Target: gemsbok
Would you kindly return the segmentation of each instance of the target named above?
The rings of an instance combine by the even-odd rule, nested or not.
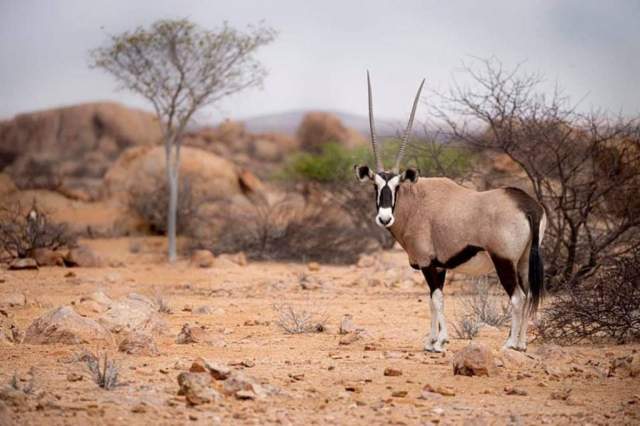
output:
[[[544,293],[543,268],[540,245],[546,224],[546,215],[541,205],[523,190],[509,187],[478,192],[464,187],[447,178],[437,177],[422,178],[414,167],[400,171],[400,167],[410,135],[424,80],[418,89],[407,126],[402,137],[393,168],[389,171],[384,169],[376,136],[373,112],[371,83],[367,72],[369,116],[375,171],[366,165],[354,166],[359,181],[372,181],[375,191],[376,213],[375,220],[378,225],[388,229],[407,254],[411,268],[422,271],[430,289],[431,331],[423,346],[427,352],[443,352],[448,336],[444,313],[443,287],[447,270],[473,275],[487,274],[494,268],[502,285],[510,298],[511,308],[511,330],[504,347],[525,351],[527,343],[526,333],[529,316],[535,312]]]

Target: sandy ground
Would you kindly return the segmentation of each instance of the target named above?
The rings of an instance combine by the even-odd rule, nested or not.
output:
[[[171,267],[163,262],[162,241],[154,239],[91,240],[90,245],[107,260],[104,268],[74,268],[75,276],[65,277],[70,269],[45,267],[37,271],[0,271],[0,300],[15,291],[26,295],[27,306],[6,309],[23,331],[34,319],[53,308],[70,303],[99,289],[115,299],[134,292],[152,297],[163,295],[174,312],[161,315],[168,325],[165,333],[156,339],[162,355],[154,357],[128,355],[109,350],[119,366],[122,385],[108,392],[96,386],[83,364],[72,360],[82,347],[59,345],[26,345],[0,346],[0,387],[8,383],[14,374],[26,383],[33,377],[35,390],[22,405],[8,408],[14,425],[103,424],[401,424],[640,424],[640,378],[606,377],[610,359],[638,352],[640,345],[585,345],[546,349],[548,356],[535,355],[541,350],[541,343],[530,343],[528,362],[518,366],[504,364],[493,377],[453,376],[451,360],[469,341],[452,339],[446,355],[424,353],[422,341],[430,325],[426,288],[420,274],[411,271],[402,252],[394,251],[378,255],[374,267],[323,265],[311,272],[306,264],[282,263],[250,263],[246,267],[229,264],[201,269],[184,260]],[[177,375],[199,356],[238,369],[277,390],[276,394],[254,401],[239,401],[232,397],[214,403],[192,407],[186,405],[184,397],[178,395]],[[288,335],[277,324],[279,314],[274,304],[309,310],[328,320],[326,333]],[[175,344],[175,338],[184,323],[206,326],[215,340],[205,344]],[[458,313],[467,287],[455,282],[445,288],[446,317],[451,322]],[[344,314],[351,314],[355,325],[366,330],[363,339],[341,346],[338,328]],[[490,346],[498,357],[508,329],[484,330],[476,341]],[[451,387],[456,395],[422,394],[424,385]],[[198,315],[187,309],[209,304],[212,314]],[[387,366],[401,370],[401,376],[384,376]],[[83,380],[71,382],[66,379],[71,371],[83,375]],[[300,285],[303,274],[312,277],[306,289]],[[508,395],[504,387],[516,388],[522,395]],[[244,361],[252,367],[237,365]]]

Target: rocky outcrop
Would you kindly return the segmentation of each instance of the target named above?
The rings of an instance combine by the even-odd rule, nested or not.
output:
[[[338,143],[349,148],[360,146],[366,143],[366,139],[358,132],[352,129],[345,127],[339,118],[333,114],[325,112],[311,112],[306,114],[297,131],[297,136],[303,149],[315,152],[319,151],[322,146],[327,143]]]
[[[4,164],[0,164],[0,169],[6,166],[6,170],[20,188],[63,188],[72,192],[77,191],[86,193],[90,198],[99,197],[101,179],[112,161],[125,149],[131,146],[157,143],[161,136],[157,121],[153,114],[134,109],[115,103],[88,103],[73,106],[17,115],[13,119],[0,122],[0,158]]]
[[[23,343],[30,344],[75,344],[92,343],[97,342],[109,345],[113,345],[113,338],[110,332],[104,327],[95,321],[91,319],[83,317],[78,314],[69,306],[62,306],[48,312],[34,321],[26,331]]]

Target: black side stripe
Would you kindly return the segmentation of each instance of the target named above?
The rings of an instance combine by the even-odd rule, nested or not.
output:
[[[449,259],[444,262],[437,259],[434,259],[431,264],[431,266],[448,269],[453,269],[465,263],[475,256],[475,255],[484,250],[483,248],[476,246],[471,245],[467,245],[466,247],[456,254]]]

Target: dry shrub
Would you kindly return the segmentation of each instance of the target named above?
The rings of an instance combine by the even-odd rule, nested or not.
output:
[[[118,380],[119,378],[119,368],[115,362],[115,361],[108,359],[107,352],[95,354],[86,350],[85,352],[80,355],[79,359],[85,362],[97,385],[101,388],[107,390],[113,389],[121,384]]]
[[[278,315],[277,325],[288,334],[320,333],[326,331],[326,316],[317,314],[317,313],[304,310],[298,310],[289,305],[274,305],[274,309]]]
[[[317,200],[313,202],[298,200],[292,196],[288,196],[276,202],[256,201],[244,208],[231,211],[219,208],[219,217],[211,219],[218,222],[217,228],[221,230],[213,237],[197,237],[196,248],[204,248],[216,253],[234,253],[242,251],[251,259],[264,260],[287,260],[302,261],[313,260],[330,263],[352,263],[375,242],[364,237],[350,222],[349,217],[344,217],[327,201]]]
[[[169,200],[169,190],[166,177],[159,175],[154,177],[151,185],[134,185],[129,189],[128,206],[129,210],[142,219],[150,233],[156,235],[167,235],[167,224]],[[183,234],[189,231],[191,218],[197,214],[199,207],[204,201],[195,196],[192,189],[191,179],[188,175],[180,179],[177,212],[177,234]]]
[[[508,302],[504,302],[502,295],[498,296],[492,293],[492,285],[486,277],[481,277],[472,281],[473,291],[471,295],[461,298],[461,304],[464,311],[463,315],[456,318],[452,325],[457,338],[464,339],[472,339],[476,336],[483,325],[487,325],[495,327],[501,327],[508,324],[510,317],[510,307]]]
[[[578,285],[566,289],[551,300],[536,327],[538,338],[563,344],[571,344],[586,340],[612,339],[619,343],[640,340],[640,249],[635,249],[631,255],[617,258],[607,267],[602,268],[596,275]]]
[[[53,222],[46,211],[39,208],[34,200],[31,207],[27,208],[19,202],[6,203],[0,207],[0,248],[9,258],[24,258],[30,256],[35,249],[44,248],[54,250],[75,245],[75,237],[69,230],[67,224]]]

